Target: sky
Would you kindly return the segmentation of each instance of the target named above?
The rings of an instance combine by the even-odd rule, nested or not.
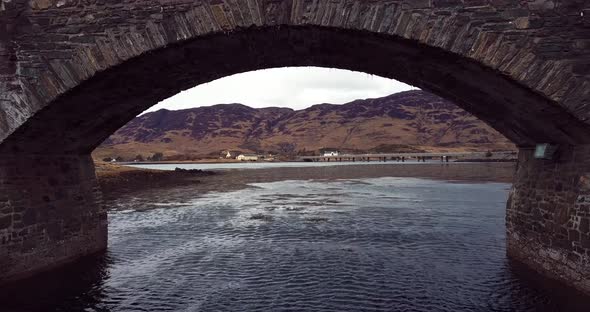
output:
[[[146,111],[153,111],[161,109],[175,110],[219,104],[240,103],[256,108],[267,107],[288,107],[298,110],[322,103],[343,104],[358,99],[362,99],[380,97],[415,88],[395,80],[353,71],[313,67],[288,67],[253,71],[225,77],[184,91],[157,104]]]

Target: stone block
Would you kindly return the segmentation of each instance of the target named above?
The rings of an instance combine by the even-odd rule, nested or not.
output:
[[[12,215],[10,215],[6,216],[0,217],[0,230],[4,230],[9,228],[12,224]]]

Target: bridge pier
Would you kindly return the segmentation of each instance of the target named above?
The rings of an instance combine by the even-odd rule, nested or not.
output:
[[[509,256],[525,264],[546,276],[559,280],[590,295],[590,145],[562,148],[557,161],[535,159],[533,149],[521,149],[513,186],[507,204],[506,222],[507,234],[507,252]]]
[[[22,278],[106,249],[107,245],[107,219],[106,210],[102,204],[101,195],[95,174],[93,161],[90,156],[63,155],[57,156],[0,156],[0,284],[8,281]]]
[[[0,156],[0,283],[24,277],[105,249],[107,245],[107,218],[90,156],[65,155],[51,156]],[[590,145],[561,148],[559,160],[541,160],[533,158],[533,149],[521,149],[519,156],[514,182],[506,207],[507,254],[546,276],[556,279],[590,294]]]

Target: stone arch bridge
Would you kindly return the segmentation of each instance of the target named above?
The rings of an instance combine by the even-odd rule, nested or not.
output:
[[[296,66],[319,66],[355,70],[400,80],[450,99],[501,132],[521,148],[515,181],[507,207],[508,254],[540,272],[590,293],[590,2],[581,0],[131,0],[0,0],[0,282],[16,279],[106,248],[107,228],[106,211],[101,202],[90,152],[114,131],[151,105],[184,89],[235,73],[271,67]],[[552,160],[533,159],[532,147],[540,143],[558,144],[558,157]]]

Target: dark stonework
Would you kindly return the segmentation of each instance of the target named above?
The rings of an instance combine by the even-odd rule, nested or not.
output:
[[[94,165],[90,157],[69,156],[35,157],[26,156],[8,157],[0,155],[0,284],[7,281],[24,277],[60,264],[77,259],[82,256],[106,249],[107,237],[107,226],[106,211],[101,204],[101,197],[94,171]]]
[[[150,106],[157,100],[199,83],[247,70],[281,66],[331,66],[362,71],[402,80],[452,100],[500,131],[519,145],[530,145],[540,142],[590,144],[590,60],[587,56],[590,43],[590,1],[566,1],[544,0],[526,1],[485,0],[455,1],[379,0],[138,0],[115,1],[78,0],[3,0],[0,9],[0,143],[17,130],[25,132],[30,152],[45,151],[48,139],[34,135],[49,130],[80,137],[95,131],[94,119],[115,119],[119,127],[132,118],[132,114]],[[56,120],[48,126],[47,118],[60,118],[52,106],[85,82],[91,85],[103,83],[97,74],[108,69],[122,74],[119,64],[128,69],[128,61],[145,64],[145,71],[137,70],[104,94],[101,100],[91,98],[77,99],[77,109],[92,112],[92,120]],[[111,110],[105,100],[123,102],[120,96],[139,96],[148,86],[154,89],[145,100],[122,112]],[[96,143],[72,138],[83,150]],[[134,80],[147,75],[143,88],[132,86]],[[12,144],[19,145],[24,141],[22,134],[17,134]],[[171,78],[175,85],[166,85],[163,77]],[[152,54],[168,54],[167,60]],[[47,108],[49,116],[40,116]],[[308,30],[298,31],[303,26]]]
[[[358,31],[346,31],[314,27],[284,27],[251,28],[224,35],[212,35],[159,49],[103,71],[58,98],[50,105],[40,110],[0,145],[0,153],[89,153],[112,133],[151,105],[184,89],[232,74],[267,67],[279,67],[289,65],[321,66],[350,69],[398,79],[426,89],[436,89],[438,94],[457,103],[514,141],[529,145],[535,142],[582,142],[590,140],[590,127],[567,112],[562,110],[553,102],[466,58],[460,58],[441,49],[418,46],[408,40],[392,40],[386,36]],[[530,115],[536,118],[521,118]]]
[[[562,147],[559,153],[560,157],[558,161],[538,160],[533,158],[533,150],[525,149],[520,151],[515,181],[508,201],[506,218],[508,254],[536,270],[590,294],[590,149],[590,145],[571,147]]]
[[[90,0],[0,0],[0,156],[0,262],[0,280],[36,271],[106,247],[106,215],[101,206],[89,153],[106,137],[151,105],[184,89],[231,74],[264,68],[288,66],[325,66],[361,71],[400,80],[447,98],[484,121],[523,148],[539,143],[555,143],[563,146],[559,162],[532,160],[530,150],[522,150],[517,176],[507,211],[509,254],[536,269],[590,293],[588,258],[588,198],[590,123],[590,1],[531,0],[527,1],[486,0],[439,1],[413,0],[141,0],[110,1]]]

